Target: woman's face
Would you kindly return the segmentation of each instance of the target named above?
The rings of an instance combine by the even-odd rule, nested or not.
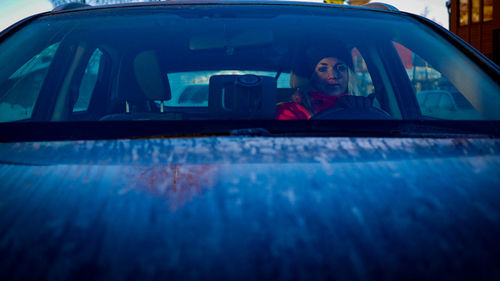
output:
[[[313,86],[319,91],[324,94],[335,96],[339,96],[347,93],[349,78],[348,67],[343,61],[333,57],[327,57],[319,61],[315,68],[312,79]]]

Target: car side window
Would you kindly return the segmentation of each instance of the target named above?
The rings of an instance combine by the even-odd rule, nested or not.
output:
[[[78,112],[87,111],[90,103],[91,97],[96,85],[99,71],[99,68],[101,64],[101,60],[103,53],[97,48],[90,57],[82,78],[78,94],[78,97],[75,103],[73,108],[73,112]]]
[[[31,118],[34,106],[39,95],[50,65],[59,46],[59,42],[49,46],[31,58],[14,72],[5,82],[0,85],[0,120],[7,121],[14,121],[27,119]]]
[[[396,42],[393,42],[410,80],[421,112],[423,116],[442,119],[453,120],[481,120],[482,118],[479,113],[466,98],[453,85],[440,71],[432,66],[423,58],[403,45]]]

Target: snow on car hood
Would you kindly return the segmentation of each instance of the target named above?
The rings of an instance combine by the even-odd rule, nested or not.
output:
[[[0,160],[6,164],[2,168],[5,174],[0,175],[3,182],[18,180],[12,173],[17,173],[31,186],[34,177],[42,176],[48,180],[65,180],[68,186],[79,186],[92,185],[95,180],[106,182],[106,191],[113,186],[120,195],[138,189],[152,195],[166,198],[171,207],[178,208],[192,198],[217,185],[229,190],[241,190],[250,186],[257,190],[276,190],[285,189],[288,195],[294,198],[294,193],[313,186],[322,191],[341,186],[365,186],[380,185],[384,187],[403,184],[411,188],[421,188],[429,184],[441,188],[445,186],[500,186],[500,141],[488,139],[467,139],[353,138],[275,138],[253,137],[213,137],[203,138],[139,139],[133,140],[36,142],[0,144]],[[39,186],[46,189],[44,181],[37,181]],[[379,193],[380,187],[372,187]]]
[[[500,150],[500,141],[485,138],[375,138],[289,137],[285,138],[279,137],[272,138],[264,137],[207,137],[203,138],[136,139],[131,140],[71,141],[0,143],[0,161],[10,163],[43,165],[60,164],[124,165],[188,164],[297,163],[310,163],[372,161],[449,157],[497,155]]]
[[[286,138],[214,137],[195,138],[49,142],[0,144],[0,195],[0,253],[0,264],[9,264],[9,274],[26,274],[19,276],[71,279],[83,265],[93,274],[87,279],[166,279],[173,274],[181,279],[197,280],[204,276],[214,279],[233,279],[243,276],[249,279],[290,279],[292,275],[319,280],[326,276],[335,276],[341,279],[403,278],[410,273],[417,279],[462,277],[471,272],[497,272],[500,254],[500,141],[491,139]],[[29,261],[29,270],[23,267]]]

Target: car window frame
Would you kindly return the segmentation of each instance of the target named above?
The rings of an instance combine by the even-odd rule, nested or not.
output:
[[[88,47],[87,54],[91,54],[87,58],[86,56],[87,63],[84,64],[82,73],[75,79],[73,87],[80,89],[85,74],[84,72],[90,61],[92,55],[97,49],[102,53],[100,59],[96,82],[90,95],[90,98],[87,110],[83,111],[75,111],[71,108],[69,120],[96,120],[106,112],[107,107],[111,93],[112,59],[110,54],[104,46],[92,45]]]
[[[374,43],[372,47],[363,45],[357,42],[357,46],[354,46],[358,49],[366,63],[368,71],[372,79],[373,84],[376,97],[379,101],[382,109],[389,113],[397,119],[402,119],[402,116],[399,104],[393,104],[397,101],[391,101],[391,96],[394,97],[395,95],[394,89],[386,72],[384,69],[384,66],[379,56],[379,52],[376,46],[377,43]]]
[[[53,61],[48,70],[45,81],[44,81],[33,111],[31,120],[38,121],[48,121],[52,120],[57,100],[60,100],[61,89],[64,82],[67,78],[67,72],[71,66],[71,62],[73,61],[79,46],[81,47],[80,42],[74,33],[70,33],[67,37],[63,38],[57,51],[54,56]]]
[[[393,38],[387,37],[380,41],[379,56],[384,66],[384,70],[387,72],[391,84],[394,90],[394,94],[398,104],[399,109],[401,112],[403,119],[417,120],[422,119],[422,115],[409,78],[399,55],[394,45],[392,44]]]

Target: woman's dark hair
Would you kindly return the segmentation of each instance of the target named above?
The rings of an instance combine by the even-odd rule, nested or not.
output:
[[[353,70],[353,62],[351,53],[348,48],[345,47],[339,43],[340,44],[335,46],[329,47],[316,47],[308,48],[298,60],[298,63],[296,63],[294,72],[304,77],[310,78],[313,73],[315,68],[319,61],[323,59],[323,58],[332,57],[339,59],[346,63],[349,69]]]

